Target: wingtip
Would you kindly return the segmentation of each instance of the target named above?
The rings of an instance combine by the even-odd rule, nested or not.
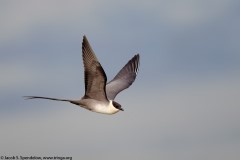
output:
[[[82,50],[84,50],[84,49],[89,43],[87,39],[86,35],[83,35],[82,46]]]
[[[138,52],[137,55],[136,53],[132,59],[136,59],[139,64],[140,56],[140,54]]]
[[[88,43],[88,40],[86,35],[84,33],[82,41],[82,45]]]
[[[87,40],[87,39],[86,35],[83,35],[83,38],[82,43],[85,43],[83,42]]]
[[[140,58],[140,54],[138,52],[135,56],[139,59]]]
[[[134,69],[135,67],[135,73],[137,74],[139,70],[140,62],[140,54],[138,53],[131,59],[135,61],[134,65],[135,65]]]

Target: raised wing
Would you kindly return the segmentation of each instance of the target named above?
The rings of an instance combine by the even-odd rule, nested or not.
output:
[[[86,36],[83,37],[82,48],[82,54],[84,66],[84,71],[85,89],[85,93],[84,98],[90,98],[101,101],[108,101],[106,94],[105,89],[107,78],[105,73],[95,54],[90,45],[86,37]]]
[[[114,100],[117,94],[123,90],[129,87],[135,80],[139,67],[139,62],[140,58],[139,54],[137,54],[130,60],[128,62],[119,72],[106,86],[106,92],[108,99],[113,100]]]

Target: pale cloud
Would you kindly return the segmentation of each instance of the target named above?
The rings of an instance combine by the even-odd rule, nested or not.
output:
[[[69,24],[73,29],[75,25],[79,29],[80,25],[84,29],[95,26],[95,30],[104,30],[104,26],[100,22],[105,19],[101,15],[110,16],[114,16],[106,10],[118,10],[121,8],[125,10],[132,7],[134,12],[136,12],[145,17],[146,16],[157,23],[164,23],[173,27],[184,26],[198,25],[203,23],[207,23],[212,20],[220,17],[230,11],[235,4],[235,1],[219,0],[221,1],[213,0],[208,1],[188,0],[177,1],[173,0],[167,1],[163,0],[159,1],[147,1],[141,2],[133,0],[129,1],[114,2],[106,0],[101,2],[92,0],[90,1],[86,0],[76,1],[25,1],[11,1],[5,2],[5,4],[1,6],[1,11],[0,18],[1,22],[0,31],[1,37],[0,39],[1,43],[8,42],[20,37],[25,38],[32,29],[46,25],[50,26],[53,25],[65,25],[69,28]],[[115,18],[119,18],[118,14]],[[106,6],[108,9],[104,10]]]
[[[164,23],[167,25],[174,27],[185,27],[201,25],[209,22],[215,19],[221,18],[223,15],[228,14],[237,3],[236,1],[232,0],[205,0],[201,1],[197,0],[170,0],[148,1],[142,1],[140,2],[136,0],[129,1],[122,1],[109,3],[113,6],[116,4],[118,4],[114,7],[119,6],[124,7],[124,9],[128,11],[129,7],[134,12],[142,13],[143,19],[146,16],[152,20],[157,22],[159,24]],[[107,2],[109,1],[105,1],[105,3]]]
[[[191,0],[182,0],[180,1],[176,0],[172,0],[166,2],[161,5],[160,17],[164,20],[171,25],[184,26],[195,26],[207,23],[212,20],[220,18],[225,14],[231,10],[232,5],[233,7],[234,3],[233,1],[221,0],[211,0],[207,1]]]
[[[39,27],[46,25],[48,26],[55,25],[68,25],[68,23],[72,23],[71,25],[78,23],[84,19],[88,16],[90,11],[94,10],[96,3],[93,3],[93,1],[84,0],[78,1],[71,1],[70,3],[66,1],[33,1],[25,0],[23,1],[10,1],[6,2],[1,8],[0,20],[1,20],[0,32],[1,36],[0,40],[3,44],[3,42],[8,42],[20,37],[24,37],[30,33],[34,28]],[[77,15],[78,19],[74,19]]]
[[[13,64],[15,65],[7,64],[2,64],[4,63],[0,64],[0,73],[2,76],[1,75],[0,87],[1,93],[8,91],[16,90],[18,88],[30,86],[36,80],[38,76],[31,69],[24,67],[26,66],[21,65]]]

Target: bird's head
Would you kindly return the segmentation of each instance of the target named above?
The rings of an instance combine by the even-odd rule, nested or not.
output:
[[[117,109],[123,111],[124,111],[124,110],[119,103],[118,103],[114,101],[112,101],[113,106]]]

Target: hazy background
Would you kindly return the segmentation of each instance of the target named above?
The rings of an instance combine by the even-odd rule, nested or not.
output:
[[[112,1],[108,0],[52,1],[9,1],[0,1],[0,141],[0,155],[13,156],[70,156],[74,159],[113,159],[117,160],[126,159],[197,160],[240,160],[240,2],[235,0],[172,0],[146,1],[130,0]],[[119,95],[116,100],[122,105],[125,111],[111,116],[93,113],[76,106],[67,103],[42,100],[33,100],[25,101],[21,96],[28,95],[34,95],[78,99],[84,94],[83,68],[81,56],[81,43],[83,34],[86,34],[106,73],[109,81],[134,54],[141,53],[141,64],[138,76],[134,84],[127,90]]]

